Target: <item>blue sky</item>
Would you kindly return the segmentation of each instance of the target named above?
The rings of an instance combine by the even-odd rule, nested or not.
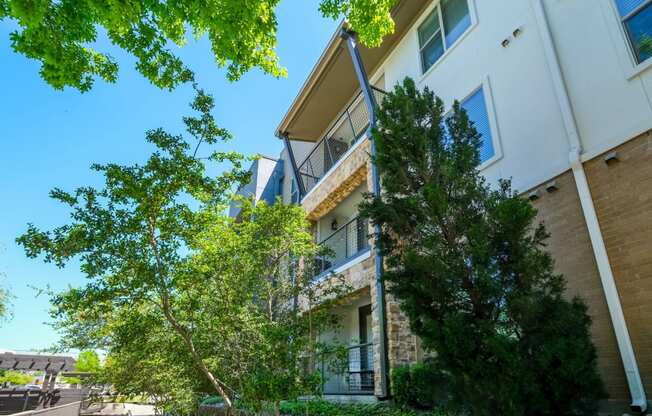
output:
[[[62,270],[38,260],[29,260],[13,240],[24,231],[28,222],[45,229],[66,223],[69,211],[48,198],[48,193],[54,186],[69,190],[81,185],[98,185],[100,178],[89,171],[90,164],[108,162],[128,163],[145,160],[151,149],[144,141],[144,131],[161,126],[171,132],[182,132],[181,116],[189,114],[188,104],[194,94],[190,86],[182,86],[172,92],[157,89],[134,70],[133,59],[117,49],[108,47],[121,66],[120,78],[115,85],[98,80],[90,92],[82,94],[74,90],[55,91],[38,76],[38,64],[10,50],[9,35],[13,25],[0,21],[0,285],[8,287],[14,296],[12,321],[0,325],[0,349],[27,350],[47,348],[57,342],[58,336],[47,323],[49,306],[46,297],[36,297],[36,288],[64,289],[69,285],[83,285],[84,279],[74,263]],[[216,68],[205,39],[177,51],[195,72],[200,85],[216,97],[216,117],[221,126],[230,130],[235,136],[232,146],[243,153],[277,155],[283,144],[273,136],[274,130],[301,86],[336,26],[336,22],[321,17],[317,10],[318,1],[283,0],[278,8],[279,32],[278,53],[289,74],[287,79],[276,79],[255,69],[235,83],[227,82],[223,71]]]

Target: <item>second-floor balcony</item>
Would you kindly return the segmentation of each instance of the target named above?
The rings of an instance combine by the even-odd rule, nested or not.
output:
[[[316,144],[307,156],[298,166],[298,177],[303,183],[305,192],[310,192],[319,182],[347,153],[367,132],[369,128],[369,113],[363,96],[360,92],[354,99],[336,119],[323,137]],[[384,94],[382,90],[373,88],[376,103],[380,103]]]
[[[329,236],[323,240],[320,244],[328,249],[330,253],[322,257],[317,260],[317,277],[321,276],[325,273],[338,267],[359,256],[369,249],[369,241],[368,220],[358,217],[356,217],[339,228]]]

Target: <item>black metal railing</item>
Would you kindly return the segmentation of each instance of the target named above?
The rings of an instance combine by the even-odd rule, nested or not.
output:
[[[305,192],[309,192],[323,177],[365,133],[369,126],[369,115],[363,95],[359,93],[352,102],[339,116],[325,135],[315,146],[305,159],[298,167],[298,175],[303,183]],[[372,86],[376,102],[380,103],[385,93],[379,89]]]
[[[358,217],[356,217],[338,229],[319,244],[327,248],[330,253],[317,259],[317,276],[318,276],[331,269],[339,266],[363,252],[369,249],[369,241],[368,220]]]
[[[372,394],[374,393],[373,343],[365,343],[348,347],[343,351],[337,350],[321,355],[317,364],[322,376],[322,394],[327,395]]]

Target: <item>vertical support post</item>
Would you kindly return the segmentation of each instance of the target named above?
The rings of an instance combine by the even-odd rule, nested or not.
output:
[[[376,224],[374,228],[375,242],[374,246],[375,256],[375,284],[377,299],[377,312],[380,325],[380,338],[379,349],[381,360],[379,364],[381,374],[380,374],[382,398],[390,397],[388,376],[389,360],[387,352],[387,329],[385,288],[383,278],[383,257],[378,244],[381,233],[380,226]],[[342,28],[341,36],[346,42],[368,111],[370,130],[374,128],[376,123],[376,116],[375,111],[376,105],[375,98],[364,68],[355,37],[355,33]],[[373,194],[379,198],[381,194],[380,180],[377,167],[374,161],[376,153],[375,141],[370,137],[372,164],[371,162]]]
[[[349,125],[351,129],[352,135],[352,140],[348,145],[350,148],[356,140],[357,142],[357,134],[354,127],[349,109],[348,107],[346,110],[346,115],[349,122]]]
[[[24,412],[27,410],[29,399],[29,390],[26,390],[24,393],[24,401],[23,405],[22,412]]]
[[[299,201],[306,193],[304,184],[300,177],[298,167],[296,161],[290,142],[289,138],[287,133],[280,134],[284,142],[285,148],[287,149],[291,165],[294,173],[295,181],[297,185],[299,192]]]

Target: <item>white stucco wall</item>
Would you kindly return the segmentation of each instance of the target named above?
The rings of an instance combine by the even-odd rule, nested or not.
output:
[[[561,113],[553,87],[549,63],[545,57],[533,6],[534,0],[469,0],[472,20],[471,27],[425,74],[421,73],[418,49],[417,27],[439,1],[433,1],[371,78],[372,83],[384,77],[385,88],[390,89],[409,75],[421,87],[431,88],[449,107],[455,99],[463,99],[481,85],[484,87],[497,157],[483,166],[483,172],[490,181],[512,177],[515,189],[526,189],[568,169],[568,148]],[[634,65],[612,0],[543,0],[578,125],[586,157],[591,157],[652,128],[652,69],[647,69],[630,78]],[[507,48],[501,45],[504,39],[510,39]],[[514,38],[513,31],[520,28],[520,35]]]

